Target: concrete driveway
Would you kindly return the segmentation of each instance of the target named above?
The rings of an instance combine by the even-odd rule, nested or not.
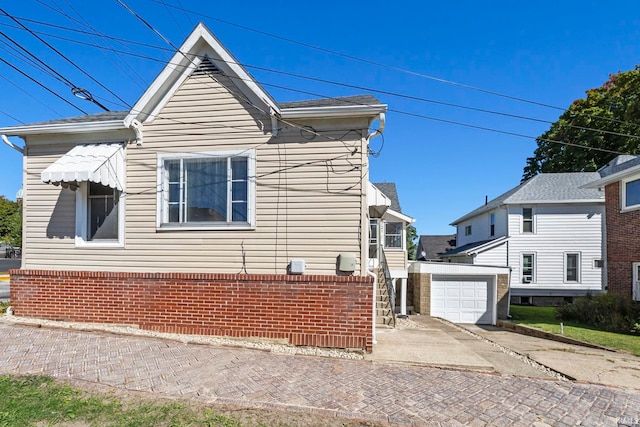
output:
[[[396,329],[377,329],[377,342],[371,354],[364,356],[367,360],[384,363],[396,363],[431,366],[444,368],[461,369],[535,378],[554,378],[640,390],[640,357],[626,353],[588,348],[520,334],[493,326],[481,325],[457,325],[427,316],[414,315],[405,320],[399,319]]]

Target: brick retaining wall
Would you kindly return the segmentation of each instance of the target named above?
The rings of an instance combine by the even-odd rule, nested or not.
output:
[[[263,338],[285,340],[292,345],[364,349],[370,353],[372,349],[372,315],[373,281],[370,277],[263,275],[180,273],[131,273],[34,270],[11,270],[11,302],[15,315],[53,320],[136,325],[143,329],[164,332],[210,335],[244,338]]]

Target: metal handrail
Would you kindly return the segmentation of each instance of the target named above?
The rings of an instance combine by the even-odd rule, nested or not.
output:
[[[385,254],[381,245],[379,248],[379,258],[380,266],[379,266],[384,273],[385,282],[390,302],[392,316],[394,327],[396,323],[395,303],[396,301],[395,290]]]

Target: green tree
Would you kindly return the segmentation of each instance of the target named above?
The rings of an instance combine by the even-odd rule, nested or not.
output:
[[[557,143],[551,141],[560,141],[571,144],[629,154],[640,154],[640,139],[623,135],[640,135],[640,65],[633,70],[610,75],[608,81],[600,87],[586,91],[586,98],[576,100],[571,105],[550,128],[537,139],[537,148],[534,152],[534,156],[529,158],[523,172],[523,181],[541,173],[595,171],[617,156],[615,153],[593,150]],[[586,129],[599,129],[600,132]]]
[[[0,196],[0,242],[11,246],[20,247],[22,244],[22,208],[21,203],[10,201],[5,196]]]
[[[416,240],[418,237],[416,228],[409,224],[406,228],[406,243],[408,259],[411,260],[415,260],[415,258],[417,247]]]

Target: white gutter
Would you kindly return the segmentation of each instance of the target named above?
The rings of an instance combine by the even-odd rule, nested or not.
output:
[[[10,141],[8,139],[5,134],[2,134],[1,137],[2,141],[11,148],[21,153],[25,152],[24,151],[24,149],[14,144]]]
[[[302,107],[285,109],[281,110],[281,114],[282,118],[316,118],[339,117],[362,116],[367,116],[375,114],[379,114],[384,115],[387,109],[387,104],[378,104],[376,105],[364,105],[342,106],[316,107]],[[384,123],[384,119],[381,119],[382,127]]]
[[[126,129],[128,127],[123,120],[111,120],[107,121],[87,122],[62,123],[38,125],[19,126],[8,128],[0,129],[1,132],[11,136],[36,135],[40,134],[61,133],[82,133],[103,131],[118,130]]]

